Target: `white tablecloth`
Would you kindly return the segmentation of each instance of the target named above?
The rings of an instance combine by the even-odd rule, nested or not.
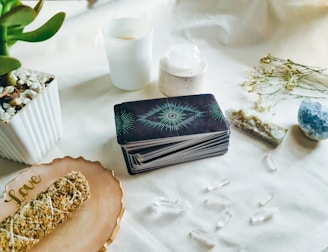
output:
[[[288,251],[295,252],[319,252],[328,247],[328,141],[315,142],[306,138],[297,126],[297,110],[301,100],[287,100],[274,107],[268,117],[273,122],[289,129],[282,143],[274,149],[258,140],[247,135],[232,127],[229,151],[225,155],[177,165],[135,176],[128,175],[120,148],[116,141],[113,106],[120,102],[164,97],[158,87],[158,61],[171,44],[190,42],[197,45],[208,64],[208,69],[205,92],[214,94],[223,111],[230,108],[253,108],[251,97],[240,84],[244,81],[248,69],[258,64],[258,60],[267,53],[312,66],[326,67],[328,63],[328,8],[325,1],[225,0],[121,0],[111,1],[99,0],[91,10],[84,1],[46,1],[40,20],[60,10],[67,11],[67,18],[60,32],[51,40],[38,44],[19,43],[12,49],[12,55],[21,58],[25,67],[55,74],[58,78],[64,128],[64,135],[53,150],[44,158],[44,162],[49,162],[55,158],[67,156],[77,157],[82,156],[89,160],[98,160],[107,168],[112,169],[121,181],[126,195],[126,209],[118,235],[107,251],[113,252],[178,251],[212,251],[229,252],[233,251],[266,252]],[[154,46],[152,83],[141,90],[128,92],[117,89],[111,83],[101,32],[102,25],[111,19],[126,16],[144,17],[154,25]],[[152,199],[160,196],[175,197],[189,201],[192,207],[182,214],[178,215],[154,212]],[[232,202],[232,217],[227,226],[219,230],[215,228],[222,212],[207,207],[204,200],[208,199],[225,198]],[[269,221],[256,225],[249,225],[250,217],[261,208],[257,204],[271,193],[275,196],[266,206],[279,208],[279,212]],[[6,159],[0,159],[0,188],[26,166]],[[189,236],[191,230],[205,230],[214,236],[215,247],[209,248]],[[232,183],[217,190],[206,192],[207,186],[215,184],[222,179],[229,179]],[[270,172],[263,157],[270,152],[278,168],[276,172]]]

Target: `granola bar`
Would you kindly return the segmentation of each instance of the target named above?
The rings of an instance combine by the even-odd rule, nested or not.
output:
[[[40,193],[32,200],[23,206],[11,216],[9,216],[0,222],[0,252],[28,251],[43,238],[55,229],[69,217],[69,215],[82,206],[83,202],[90,197],[90,191],[88,182],[82,173],[74,171],[56,181],[48,187],[46,191]]]

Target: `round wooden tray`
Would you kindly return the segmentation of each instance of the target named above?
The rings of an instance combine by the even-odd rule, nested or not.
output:
[[[75,159],[70,157],[66,157],[61,159],[57,159],[48,164],[34,165],[25,169],[18,174],[16,178],[9,182],[6,186],[4,194],[0,201],[0,220],[15,213],[19,207],[19,203],[24,204],[35,197],[39,193],[47,189],[47,187],[59,178],[64,176],[73,171],[80,171],[87,179],[90,187],[91,197],[85,203],[83,207],[72,215],[68,220],[37,244],[32,250],[34,252],[53,252],[58,251],[75,252],[77,251],[82,252],[105,251],[108,246],[114,239],[119,229],[119,224],[124,212],[124,192],[120,182],[114,175],[113,171],[106,169],[98,162],[94,162],[88,161],[81,157]],[[32,183],[37,178],[41,178],[41,183]],[[14,194],[17,198],[13,199]]]

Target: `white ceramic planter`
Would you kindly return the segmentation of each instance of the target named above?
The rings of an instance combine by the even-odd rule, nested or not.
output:
[[[0,156],[6,158],[16,161],[28,164],[38,164],[42,159],[54,146],[61,137],[63,130],[60,105],[58,90],[57,79],[50,75],[53,79],[42,92],[41,92],[29,103],[14,116],[7,123],[0,121]]]

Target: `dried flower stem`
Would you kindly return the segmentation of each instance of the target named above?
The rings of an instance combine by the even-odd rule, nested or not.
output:
[[[256,110],[263,111],[268,109],[279,102],[288,98],[313,98],[328,99],[328,76],[325,72],[326,69],[322,69],[317,67],[312,67],[297,63],[289,59],[280,59],[269,54],[260,59],[260,66],[252,68],[254,70],[249,71],[245,81],[242,85],[247,87],[249,92],[255,92],[259,97],[255,103]]]

